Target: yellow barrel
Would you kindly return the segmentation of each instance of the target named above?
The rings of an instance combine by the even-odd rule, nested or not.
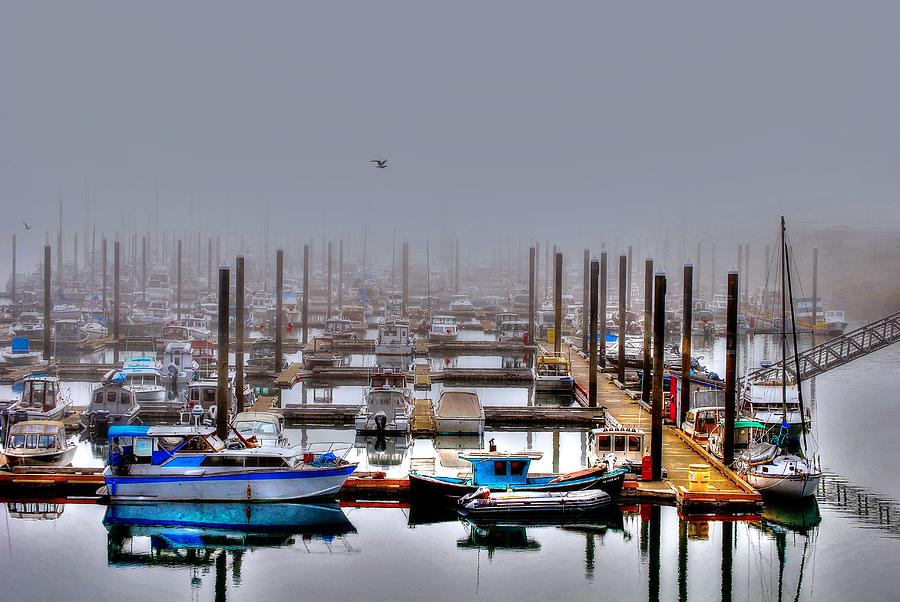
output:
[[[547,343],[550,344],[555,344],[556,333],[555,332],[555,328],[547,328]]]
[[[710,480],[710,467],[706,464],[689,464],[689,491],[700,492],[707,492]]]

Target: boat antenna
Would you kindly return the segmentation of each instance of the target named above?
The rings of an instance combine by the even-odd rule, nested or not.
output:
[[[803,398],[800,377],[800,369],[799,352],[794,312],[793,307],[793,299],[791,273],[788,266],[787,273],[788,292],[791,308],[791,319],[792,339],[794,350],[794,361],[795,379],[798,392],[798,398],[800,413],[801,431],[803,438],[804,450],[807,445]],[[787,261],[788,246],[784,243],[785,264]],[[786,360],[783,367],[786,371]],[[784,224],[782,217],[782,225]],[[815,305],[815,298],[813,302]]]

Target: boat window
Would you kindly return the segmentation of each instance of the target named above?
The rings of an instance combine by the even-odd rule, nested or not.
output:
[[[125,404],[130,404],[130,396],[127,394],[122,394],[120,399],[120,403]]]
[[[140,457],[151,457],[152,453],[152,442],[150,438],[146,437],[137,437],[134,441],[134,455]]]
[[[100,404],[104,403],[104,397],[102,392],[97,392],[94,397],[94,402]]]
[[[526,462],[519,460],[510,462],[510,476],[522,476],[525,471]]]
[[[507,472],[506,470],[507,464],[505,461],[494,461],[494,476],[501,476],[505,477]]]
[[[56,435],[39,435],[38,448],[48,449],[56,446]]]
[[[282,457],[260,456],[247,456],[244,465],[249,468],[257,467],[262,468],[276,468],[285,466]]]
[[[642,442],[640,437],[632,435],[628,436],[628,451],[641,452],[642,450]]]
[[[204,402],[216,402],[216,390],[212,388],[205,388],[203,391],[204,394],[203,399]]]
[[[244,467],[245,463],[243,458],[239,456],[209,455],[201,463],[202,466],[233,467]]]
[[[37,434],[30,434],[26,436],[26,443],[25,447],[28,449],[35,449],[37,444]]]
[[[174,365],[179,366],[181,365],[181,357],[176,355],[173,359],[173,361]]]
[[[25,446],[25,442],[26,438],[25,435],[19,434],[11,437],[9,446],[13,448],[22,448]]]
[[[116,401],[116,392],[114,391],[108,391],[106,396],[107,400],[107,402],[111,403],[115,403]]]
[[[610,447],[611,439],[608,435],[599,435],[596,440],[596,449],[599,451],[611,451],[611,445]]]
[[[615,439],[614,444],[614,450],[619,451],[624,451],[626,448],[626,437],[623,435],[617,435],[613,438]]]

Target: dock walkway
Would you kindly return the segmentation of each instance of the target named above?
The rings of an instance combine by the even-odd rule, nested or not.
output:
[[[761,496],[732,471],[726,468],[693,441],[689,441],[675,428],[663,426],[663,466],[666,472],[665,482],[639,482],[638,491],[651,493],[674,500],[685,510],[693,510],[714,508],[731,509],[756,509],[761,503]],[[634,401],[613,382],[614,374],[603,374],[598,368],[597,387],[597,403],[602,406],[624,427],[642,428],[649,433],[651,425],[650,415],[638,402]],[[688,468],[690,464],[710,464],[710,482],[708,493],[688,492]],[[589,378],[589,363],[580,353],[579,349],[567,341],[571,348],[571,365],[573,375],[581,386],[587,389]]]

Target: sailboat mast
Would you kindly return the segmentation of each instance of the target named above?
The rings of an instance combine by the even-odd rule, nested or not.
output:
[[[786,247],[785,242],[785,221],[783,215],[781,218],[781,231],[780,235],[781,241],[781,311],[782,309],[781,322],[782,363],[782,390],[783,422],[787,422],[787,396],[786,373],[787,351],[786,322],[786,262],[785,251]]]
[[[794,349],[795,379],[798,390],[798,399],[800,411],[801,429],[803,437],[804,448],[806,448],[806,436],[803,399],[800,378],[800,369],[798,351],[798,344],[793,304],[792,281],[789,267],[787,268],[787,275],[788,291],[791,309],[792,340]],[[783,250],[785,257],[785,262],[787,265],[787,255],[788,251],[786,243],[783,242],[784,246]]]

